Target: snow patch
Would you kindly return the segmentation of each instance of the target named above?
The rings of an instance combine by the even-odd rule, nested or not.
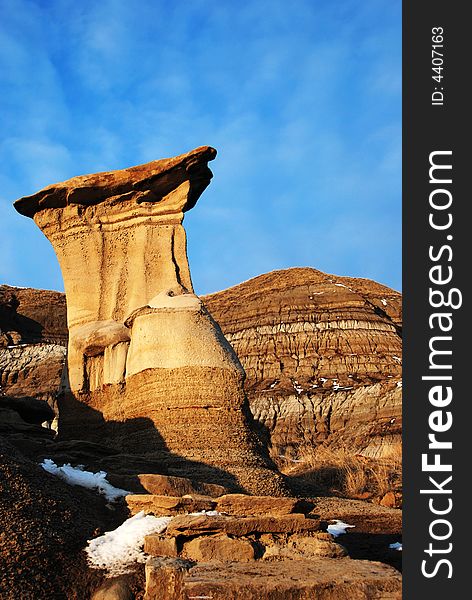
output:
[[[69,484],[97,490],[100,494],[104,495],[109,502],[115,501],[122,497],[132,494],[132,492],[115,487],[106,480],[107,473],[103,471],[95,473],[83,470],[83,466],[74,467],[69,464],[65,464],[60,467],[56,465],[52,459],[44,459],[41,467],[46,471],[61,478]]]
[[[356,526],[348,524],[347,524],[340,520],[334,519],[335,523],[330,525],[328,525],[327,529],[328,533],[329,533],[335,537],[346,533],[347,528],[352,528]]]
[[[387,301],[384,297],[381,301],[384,306],[387,306]]]
[[[144,540],[147,535],[163,533],[174,517],[170,516],[156,517],[152,515],[145,515],[144,510],[128,519],[113,531],[107,532],[101,536],[89,541],[85,550],[90,568],[105,569],[107,578],[129,573],[135,563],[145,563],[148,556],[143,550]],[[209,516],[218,516],[223,514],[217,511],[203,511],[188,514],[191,516],[199,516],[205,514]]]
[[[391,544],[390,543],[389,548],[392,549],[399,551],[402,551],[402,543],[398,542],[396,542]]]
[[[215,510],[203,510],[203,511],[191,513],[186,513],[187,516],[199,516],[203,515],[210,516],[219,516],[224,514],[220,512]]]
[[[165,530],[173,517],[157,517],[145,514],[143,510],[127,520],[115,530],[108,532],[101,536],[89,541],[85,551],[87,555],[89,565],[93,568],[105,569],[109,578],[129,572],[133,564],[145,562],[147,557],[142,548],[145,536],[156,533],[161,533]]]

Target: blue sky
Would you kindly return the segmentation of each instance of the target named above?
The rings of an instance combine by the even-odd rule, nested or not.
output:
[[[80,174],[120,168],[182,153],[203,144],[217,147],[218,157],[210,164],[215,178],[184,222],[188,234],[190,266],[197,294],[216,291],[271,270],[295,266],[310,266],[331,273],[372,278],[399,290],[401,285],[401,1],[395,0],[143,0],[1,0],[0,15],[0,283],[62,290],[62,278],[53,250],[32,221],[15,213],[12,202],[49,184]]]

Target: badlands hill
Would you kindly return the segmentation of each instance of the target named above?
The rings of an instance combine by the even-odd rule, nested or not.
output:
[[[382,457],[401,440],[401,294],[372,280],[329,275],[311,268],[294,268],[264,274],[234,287],[201,298],[235,350],[246,372],[245,386],[252,412],[274,460],[286,457],[295,461],[307,447],[323,443],[373,457]],[[47,400],[53,408],[60,381],[67,340],[65,296],[61,292],[16,288],[3,285],[0,289],[0,382],[3,393],[9,396],[32,396]]]
[[[252,412],[266,437],[274,458],[283,456],[296,460],[304,447],[325,443],[373,457],[385,456],[401,439],[401,294],[372,280],[329,275],[311,268],[293,268],[262,275],[229,289],[204,297],[204,302],[234,348],[247,374],[246,388]]]

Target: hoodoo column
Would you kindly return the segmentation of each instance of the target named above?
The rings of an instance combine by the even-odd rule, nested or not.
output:
[[[15,207],[21,214],[32,217],[53,245],[61,266],[67,299],[69,337],[68,360],[68,385],[60,410],[60,427],[63,435],[98,440],[108,439],[125,448],[150,453],[159,448],[199,464],[202,478],[206,466],[228,474],[234,483],[252,492],[274,494],[283,493],[283,485],[249,426],[250,414],[243,388],[244,372],[234,351],[193,291],[187,257],[185,231],[182,225],[184,212],[193,207],[213,175],[206,164],[217,155],[213,148],[201,147],[183,155],[117,171],[76,177],[62,183],[52,185],[31,196],[16,200]]]

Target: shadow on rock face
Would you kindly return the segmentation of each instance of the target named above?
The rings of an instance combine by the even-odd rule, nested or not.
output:
[[[32,343],[42,341],[43,326],[35,320],[17,313],[15,310],[9,310],[4,307],[0,307],[0,331],[6,332],[7,337],[6,341],[10,344],[16,343],[18,341]],[[10,338],[8,332],[12,331],[17,335],[18,339]]]
[[[38,464],[48,457],[59,465],[70,463],[74,466],[82,465],[87,471],[107,471],[109,481],[115,486],[137,493],[146,493],[137,476],[146,473],[184,477],[196,482],[222,485],[230,491],[240,493],[255,493],[260,475],[267,472],[280,479],[283,485],[285,480],[271,460],[264,444],[258,445],[257,468],[252,472],[254,457],[253,452],[247,459],[247,471],[250,475],[252,490],[248,490],[238,477],[239,471],[231,472],[231,464],[228,469],[221,466],[190,456],[183,456],[184,451],[193,454],[192,437],[182,440],[183,453],[171,451],[153,421],[146,417],[129,418],[122,421],[106,419],[102,412],[77,399],[71,393],[59,397],[59,413],[65,412],[68,416],[63,426],[59,424],[60,434],[53,439],[53,432],[38,425],[28,425],[17,415],[19,423],[6,423],[1,431],[20,452]],[[248,426],[256,437],[253,419],[249,412],[247,416]],[[221,455],[228,454],[228,448],[221,448]],[[239,462],[245,469],[245,463],[238,457]],[[187,433],[184,427],[182,438]]]
[[[100,469],[111,473],[116,483],[126,484],[131,491],[139,492],[144,491],[136,475],[146,473],[167,474],[189,478],[195,481],[222,485],[234,492],[245,492],[244,488],[239,484],[235,476],[217,467],[195,460],[191,460],[170,451],[152,420],[144,417],[140,417],[121,421],[105,419],[102,413],[77,400],[71,393],[59,398],[59,413],[62,409],[74,414],[75,426],[68,426],[62,430],[54,442],[35,452],[38,458],[52,458],[57,462],[70,462],[76,464],[82,464],[89,469]]]
[[[4,332],[9,343],[14,343],[19,340],[12,339],[8,339],[8,332],[13,332],[22,342],[36,342],[42,340],[44,327],[41,323],[19,312],[20,302],[15,293],[14,289],[1,286],[0,293],[0,332]]]

